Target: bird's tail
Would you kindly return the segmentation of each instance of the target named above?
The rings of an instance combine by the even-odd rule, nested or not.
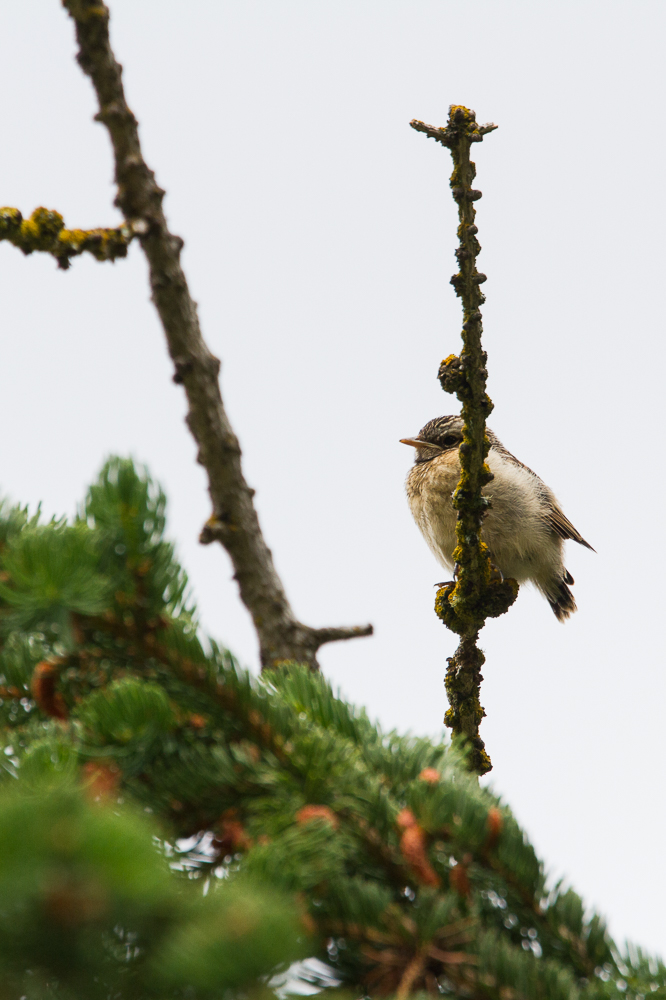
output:
[[[563,622],[567,620],[571,614],[575,612],[577,608],[573,595],[567,584],[574,584],[573,576],[565,569],[564,576],[555,587],[552,591],[549,591],[546,596],[552,610],[559,622]]]

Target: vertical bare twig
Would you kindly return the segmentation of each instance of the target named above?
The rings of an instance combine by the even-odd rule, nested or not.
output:
[[[469,765],[480,775],[493,767],[478,731],[484,713],[480,701],[481,667],[486,659],[477,644],[479,632],[486,619],[504,613],[517,597],[518,585],[512,580],[503,580],[493,571],[486,546],[481,540],[481,525],[491,502],[482,495],[482,488],[494,478],[485,461],[489,448],[485,430],[486,418],[494,406],[486,392],[486,355],[481,346],[482,325],[480,307],[486,301],[480,287],[487,277],[476,269],[476,258],[481,249],[477,236],[474,202],[482,196],[472,185],[477,170],[470,158],[470,147],[497,127],[491,124],[478,126],[474,111],[455,105],[450,107],[446,128],[436,128],[415,120],[410,125],[450,149],[454,163],[450,184],[459,214],[457,259],[460,271],[450,279],[463,305],[462,350],[460,356],[451,355],[442,362],[438,376],[443,389],[456,395],[461,403],[464,424],[463,441],[460,447],[461,478],[453,497],[453,504],[458,512],[456,531],[457,543],[454,558],[459,567],[456,582],[441,588],[437,593],[436,612],[449,628],[460,636],[460,643],[453,657],[449,658],[445,684],[450,705],[444,720],[455,734],[464,738],[470,746]]]
[[[169,232],[162,206],[163,192],[143,158],[139,140],[137,122],[125,99],[120,68],[111,49],[108,30],[109,10],[100,0],[61,0],[76,24],[79,64],[92,81],[100,107],[96,118],[107,127],[113,147],[117,188],[116,204],[121,209],[131,233],[138,237],[149,264],[152,297],[162,323],[175,369],[174,381],[184,386],[188,404],[187,422],[198,446],[198,460],[207,472],[213,514],[200,534],[203,544],[218,540],[231,556],[242,600],[251,613],[259,639],[262,666],[269,667],[292,659],[317,668],[316,652],[323,643],[372,634],[372,626],[314,629],[296,620],[260,529],[250,490],[242,473],[240,447],[223,406],[218,379],[220,361],[212,355],[202,337],[196,311],[180,261],[183,240]]]

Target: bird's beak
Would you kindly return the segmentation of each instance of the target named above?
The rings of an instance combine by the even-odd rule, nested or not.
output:
[[[403,439],[400,439],[400,443],[406,444],[418,449],[419,448],[423,448],[429,446],[427,442],[414,438],[407,438]]]

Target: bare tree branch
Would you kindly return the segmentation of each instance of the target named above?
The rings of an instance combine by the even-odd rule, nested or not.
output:
[[[518,586],[515,580],[504,580],[493,570],[486,545],[481,540],[482,521],[491,503],[481,492],[493,477],[485,461],[489,448],[484,422],[494,406],[486,392],[487,356],[481,345],[482,328],[480,307],[486,300],[479,287],[487,278],[476,270],[476,258],[481,249],[476,233],[474,202],[481,198],[481,192],[472,188],[476,172],[475,164],[470,160],[470,145],[498,126],[491,125],[477,126],[474,112],[460,106],[450,106],[447,127],[436,128],[415,120],[410,125],[450,149],[454,163],[450,184],[459,214],[457,261],[460,269],[450,280],[462,301],[464,316],[462,331],[463,349],[460,356],[451,355],[441,363],[439,377],[443,390],[456,394],[462,405],[463,439],[460,449],[461,478],[452,499],[458,514],[456,527],[457,547],[453,556],[459,567],[456,581],[441,588],[437,594],[435,611],[448,627],[460,636],[460,643],[453,657],[449,658],[445,683],[450,705],[445,717],[446,725],[470,744],[469,765],[480,775],[493,768],[478,730],[485,712],[480,703],[481,668],[486,658],[477,645],[479,632],[488,617],[496,617],[507,611],[517,596]]]
[[[2,207],[0,211],[0,241],[8,241],[28,255],[36,251],[46,252],[55,257],[61,269],[68,269],[71,258],[87,251],[100,261],[113,260],[127,255],[127,247],[135,235],[129,227],[101,228],[90,230],[66,229],[61,214],[42,207],[36,209],[28,219],[24,219],[20,211],[11,207]]]
[[[296,621],[262,534],[252,499],[253,493],[245,481],[241,466],[241,450],[222,403],[218,377],[220,361],[212,355],[202,337],[195,306],[179,261],[183,240],[169,232],[162,206],[164,194],[142,156],[136,119],[125,101],[120,68],[111,49],[108,30],[109,10],[100,0],[63,0],[63,4],[75,22],[80,67],[91,78],[100,107],[96,118],[108,128],[115,158],[116,202],[133,233],[137,234],[149,264],[152,297],[165,331],[169,352],[175,367],[174,381],[184,386],[188,404],[187,422],[198,446],[198,460],[207,472],[213,514],[200,535],[203,544],[219,540],[231,557],[242,600],[251,613],[259,639],[262,666],[267,668],[292,659],[317,668],[316,651],[326,642],[372,634],[372,626],[351,629],[314,629]]]

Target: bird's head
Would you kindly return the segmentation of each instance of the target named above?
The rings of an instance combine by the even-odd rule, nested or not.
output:
[[[430,421],[421,429],[416,437],[401,439],[401,443],[414,447],[416,451],[415,464],[426,462],[448,451],[457,450],[462,441],[463,433],[463,419],[457,415],[439,417]]]

